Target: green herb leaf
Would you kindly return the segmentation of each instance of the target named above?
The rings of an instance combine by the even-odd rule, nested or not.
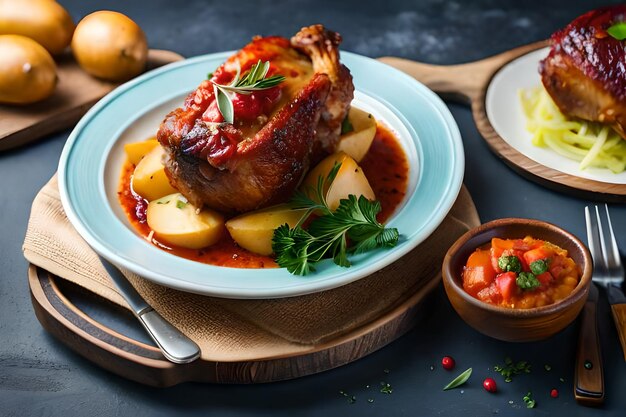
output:
[[[349,195],[347,199],[341,200],[338,208],[333,213],[326,202],[324,194],[337,174],[341,164],[336,164],[326,178],[319,177],[316,189],[311,189],[306,193],[296,193],[290,204],[293,209],[304,209],[308,210],[295,227],[291,228],[286,224],[281,226],[274,231],[272,246],[278,265],[297,275],[305,275],[314,270],[313,264],[325,258],[332,258],[335,264],[344,267],[352,266],[347,255],[362,253],[377,248],[394,247],[397,243],[400,236],[396,228],[387,229],[375,219],[381,208],[380,203],[370,201],[363,196]],[[310,224],[307,231],[301,225],[315,212],[318,216]],[[353,246],[348,247],[348,238]]]
[[[520,272],[516,279],[516,283],[518,287],[524,290],[532,290],[537,288],[542,285],[537,278],[533,273],[527,272]]]
[[[531,272],[535,275],[539,275],[546,272],[548,270],[548,266],[549,260],[547,259],[542,259],[532,262],[530,265]]]
[[[183,201],[177,199],[176,206],[178,209],[182,209],[186,207],[187,203]]]
[[[394,391],[389,383],[381,382],[381,387],[380,392],[386,394],[390,394]]]
[[[341,127],[341,135],[354,131],[354,128],[352,124],[349,119],[348,115],[345,115],[347,116],[343,119]]]
[[[463,384],[468,380],[472,373],[472,368],[468,368],[468,369],[459,375],[443,388],[444,391],[447,390],[453,389]]]
[[[213,76],[213,72],[209,72],[207,75],[207,80],[210,80]]]
[[[530,373],[531,369],[531,365],[526,361],[520,361],[516,363],[509,357],[505,357],[505,365],[496,365],[492,368],[504,377],[505,382],[512,382],[513,376],[518,375],[524,373]]]
[[[225,91],[220,87],[215,84],[214,89],[218,108],[224,119],[228,123],[234,123],[234,109],[232,101],[229,92]]]
[[[621,41],[622,40],[626,39],[626,22],[619,22],[614,24],[607,29],[607,33],[614,38]]]
[[[517,256],[506,256],[502,255],[498,260],[498,267],[505,272],[514,272],[518,273],[522,271],[521,262]]]
[[[536,402],[533,398],[532,400],[532,394],[533,393],[529,392],[523,397],[523,400],[526,404],[527,408],[533,408],[536,406]]]

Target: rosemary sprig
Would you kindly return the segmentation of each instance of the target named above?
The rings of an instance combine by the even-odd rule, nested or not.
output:
[[[279,84],[285,80],[285,77],[279,74],[266,78],[270,65],[269,61],[264,62],[260,60],[255,64],[241,77],[241,68],[237,60],[237,71],[235,76],[231,82],[227,85],[219,84],[212,81],[219,110],[225,121],[232,124],[234,120],[233,94],[242,94],[246,95],[258,91],[269,89]]]

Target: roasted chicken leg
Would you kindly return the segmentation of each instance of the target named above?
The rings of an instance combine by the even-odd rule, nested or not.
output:
[[[606,32],[611,25],[626,20],[626,5],[617,5],[591,11],[577,18],[562,30],[553,34],[550,53],[540,64],[539,69],[544,86],[563,114],[587,120],[610,124],[622,137],[626,138],[626,42],[615,39]]]
[[[341,36],[325,29],[320,24],[301,29],[290,41],[279,37],[258,37],[229,59],[193,92],[186,99],[183,105],[167,115],[159,128],[157,138],[166,151],[164,163],[170,182],[196,207],[206,206],[225,212],[244,212],[288,200],[306,172],[311,162],[335,150],[342,123],[349,110],[354,88],[349,70],[340,63],[338,47]],[[231,94],[234,117],[231,124],[226,121],[216,97],[217,91],[215,84],[222,85],[228,84],[240,74],[250,73],[255,64],[261,62],[269,62],[268,76],[281,74],[286,79],[277,86],[246,94]]]

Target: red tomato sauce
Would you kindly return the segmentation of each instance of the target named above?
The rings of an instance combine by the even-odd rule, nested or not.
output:
[[[552,304],[568,296],[578,284],[581,274],[580,269],[568,255],[567,251],[548,242],[527,236],[523,239],[505,239],[493,238],[490,245],[484,248],[478,248],[468,259],[463,271],[463,289],[473,297],[490,304],[510,308],[526,309]]]
[[[127,161],[122,170],[118,194],[119,200],[131,225],[142,236],[161,249],[184,258],[204,263],[221,266],[243,268],[272,268],[277,266],[273,258],[256,254],[238,246],[225,229],[220,240],[216,244],[199,250],[176,247],[158,242],[151,234],[151,229],[144,220],[140,220],[136,213],[137,200],[130,187],[131,179],[135,166]],[[408,162],[403,150],[392,132],[378,124],[376,135],[370,149],[360,164],[382,208],[377,217],[380,222],[384,222],[391,216],[402,201],[406,193],[409,171]]]

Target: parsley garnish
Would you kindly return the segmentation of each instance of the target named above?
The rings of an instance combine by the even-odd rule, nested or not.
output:
[[[494,371],[498,372],[505,378],[505,382],[511,382],[513,376],[518,375],[522,373],[530,373],[531,369],[531,365],[524,361],[520,361],[515,364],[511,358],[507,357],[504,365],[496,365],[493,367]]]
[[[240,68],[237,60],[237,72],[234,78],[228,85],[224,85],[212,82],[219,110],[225,121],[232,124],[234,121],[234,110],[232,100],[232,94],[236,93],[248,95],[254,92],[271,88],[279,84],[285,80],[285,77],[281,75],[274,75],[265,79],[270,68],[269,60],[264,62],[260,60],[255,64],[245,73],[243,77],[240,77]]]
[[[183,201],[177,199],[176,206],[178,209],[182,209],[186,207],[187,203]]]
[[[527,272],[520,272],[516,279],[516,283],[518,287],[524,290],[532,290],[537,288],[542,285],[537,278],[533,273]]]
[[[352,266],[347,254],[358,254],[382,247],[393,247],[398,243],[399,234],[396,228],[386,228],[376,220],[376,216],[382,209],[378,201],[371,202],[364,196],[349,195],[347,199],[342,199],[337,209],[333,213],[327,204],[324,194],[336,176],[341,164],[336,164],[326,178],[319,176],[316,189],[310,189],[309,195],[299,192],[292,198],[291,204],[293,209],[307,209],[306,213],[295,227],[291,228],[285,224],[276,229],[272,241],[272,246],[278,265],[286,268],[291,273],[297,275],[305,275],[315,270],[313,265],[325,258],[331,257],[335,264],[344,267]],[[301,226],[314,212],[320,215],[310,223],[307,231]],[[349,238],[351,245],[347,246]]]
[[[626,39],[626,22],[619,22],[614,24],[607,29],[607,33],[614,38],[621,41],[622,40]]]
[[[518,273],[521,272],[522,268],[521,263],[518,257],[513,255],[512,256],[508,256],[502,255],[498,260],[498,266],[502,271],[506,272],[510,272],[510,271]]]
[[[535,275],[539,275],[546,272],[548,269],[548,259],[542,259],[532,262],[530,265],[531,272]]]

